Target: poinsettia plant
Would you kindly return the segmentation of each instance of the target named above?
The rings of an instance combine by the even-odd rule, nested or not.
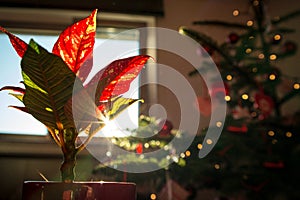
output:
[[[53,48],[52,53],[46,50],[32,39],[28,44],[16,36],[0,26],[0,31],[7,34],[13,47],[21,58],[21,67],[24,87],[8,86],[4,86],[0,90],[9,90],[11,95],[23,102],[24,106],[10,106],[30,114],[45,125],[53,139],[61,149],[63,154],[63,161],[60,169],[63,182],[70,182],[74,181],[75,177],[74,169],[76,164],[76,155],[85,148],[87,144],[91,139],[101,128],[105,126],[105,121],[113,119],[117,115],[137,100],[120,96],[128,90],[131,82],[136,78],[147,61],[150,57],[146,55],[142,55],[116,60],[98,72],[90,81],[86,81],[93,64],[93,50],[95,41],[96,27],[96,18],[97,10],[94,10],[89,16],[75,23],[68,27],[59,35],[58,39]],[[77,139],[80,132],[87,132],[87,139],[81,142]]]

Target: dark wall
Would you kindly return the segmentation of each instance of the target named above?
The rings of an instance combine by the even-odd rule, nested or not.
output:
[[[92,10],[96,8],[100,9],[105,12],[114,12],[135,14],[152,15],[163,15],[163,0],[150,0],[152,1],[147,0],[141,1],[143,0],[116,0],[112,1],[108,0],[105,1],[101,0],[91,0],[87,1],[77,0],[63,0],[65,1],[57,0],[0,0],[0,5],[4,7],[8,6],[9,7],[14,7],[47,8],[72,9],[85,10]]]

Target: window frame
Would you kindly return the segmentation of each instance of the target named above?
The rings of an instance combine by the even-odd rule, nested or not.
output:
[[[65,27],[71,24],[76,20],[84,18],[91,13],[87,11],[52,9],[19,8],[0,7],[0,25],[6,28],[10,31],[21,29],[23,30],[30,29],[36,29],[42,33],[44,29],[48,33],[53,30],[57,33],[61,32]],[[49,135],[41,136],[10,134],[4,134],[0,133],[0,156],[5,157],[9,156],[18,157],[31,157],[60,156],[61,154],[59,147],[57,146]],[[155,27],[155,17],[151,16],[125,14],[119,13],[108,13],[99,11],[97,18],[97,26],[104,27],[132,28],[151,27]],[[146,40],[140,41],[147,45],[149,44],[151,47],[155,46],[156,36],[153,31],[149,31],[146,36],[139,37]],[[151,69],[145,69],[145,75],[141,78],[146,81],[151,81],[155,80],[157,72],[156,68],[152,67]],[[157,91],[154,87],[149,90],[141,92],[147,92],[146,97],[151,97],[150,101],[155,101],[157,98]],[[156,60],[156,52],[155,48],[144,49],[142,53],[150,55]],[[104,142],[100,139],[100,146],[105,146]],[[99,145],[99,143],[93,142],[92,145]]]

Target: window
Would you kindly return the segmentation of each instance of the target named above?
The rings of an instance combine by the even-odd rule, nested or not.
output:
[[[80,19],[89,15],[89,12],[56,10],[15,9],[4,9],[0,8],[0,24],[27,42],[32,38],[38,43],[50,51],[57,38],[59,33],[67,26]],[[122,35],[122,37],[118,37],[113,42],[124,48],[135,49],[135,50],[123,55],[119,58],[140,54],[139,47],[141,42],[147,42],[140,39],[144,37],[139,36],[139,31],[135,30],[127,31],[134,28],[149,26],[154,26],[154,21],[153,17],[135,16],[119,14],[99,13],[98,15],[97,36],[95,49],[107,41],[106,39],[119,33],[126,31],[126,35]],[[21,105],[23,104],[5,92],[0,92],[0,134],[47,135],[47,131],[44,125],[37,121],[30,115],[12,108],[8,110],[7,106],[12,105]],[[8,85],[19,86],[22,79],[20,65],[20,59],[11,46],[9,42],[8,37],[4,34],[0,34],[0,71],[0,87]],[[138,120],[138,104],[130,108],[134,114],[132,121]],[[135,92],[135,98],[138,98],[138,92],[131,90],[129,93]],[[139,81],[137,78],[133,84],[138,85]],[[156,57],[152,53],[151,56]],[[119,116],[122,118],[122,114]]]

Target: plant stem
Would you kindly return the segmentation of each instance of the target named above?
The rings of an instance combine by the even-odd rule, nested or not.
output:
[[[75,172],[76,158],[76,154],[72,153],[66,153],[68,154],[64,154],[64,159],[62,164],[60,168],[62,181],[65,182],[73,182],[75,178]]]
[[[60,168],[62,180],[64,182],[73,182],[75,178],[75,169],[77,152],[78,152],[76,147],[75,142],[77,135],[77,133],[75,129],[65,129],[64,136],[64,145],[62,146],[63,156],[63,162]]]

